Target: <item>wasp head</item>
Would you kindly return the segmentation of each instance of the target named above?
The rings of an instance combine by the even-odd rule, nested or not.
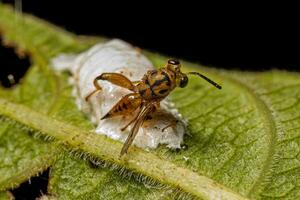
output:
[[[172,71],[172,72],[176,74],[176,85],[182,88],[184,88],[188,83],[188,79],[187,75],[181,72],[181,65],[179,60],[175,59],[169,59],[167,65],[167,69]]]
[[[187,75],[196,75],[202,78],[217,88],[219,89],[223,88],[221,86],[207,77],[202,74],[198,72],[189,72],[186,74],[181,72],[181,66],[180,62],[176,59],[169,59],[167,64],[166,68],[174,73],[176,78],[175,77],[176,85],[177,86],[183,88],[188,84],[188,79]]]
[[[170,70],[174,72],[180,72],[181,65],[179,60],[175,59],[169,59],[167,64],[167,68]]]

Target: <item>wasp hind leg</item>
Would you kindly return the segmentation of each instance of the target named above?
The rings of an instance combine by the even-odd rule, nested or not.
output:
[[[85,99],[86,101],[94,94],[102,89],[98,82],[100,80],[107,81],[118,86],[125,88],[131,91],[135,91],[135,87],[134,83],[136,83],[139,81],[132,82],[126,77],[124,75],[117,73],[102,73],[102,74],[98,76],[94,79],[93,83],[96,89],[86,96]]]
[[[127,127],[135,121],[136,121],[138,117],[138,113],[130,122],[123,127],[121,128],[121,132],[122,131],[126,130]]]
[[[143,124],[146,119],[147,116],[153,112],[155,108],[155,104],[153,103],[151,103],[147,105],[144,105],[137,115],[137,119],[136,119],[133,127],[124,144],[120,153],[120,159],[126,152],[127,154],[128,149],[131,145],[135,137],[138,132],[139,129]]]
[[[122,128],[121,127],[121,131],[123,131],[131,124],[136,120],[137,120],[138,116],[138,113],[127,125]],[[157,110],[159,110],[160,106],[160,104],[158,103],[156,104],[154,104],[152,109],[152,113],[153,113]],[[154,117],[150,115],[152,114],[148,114],[145,119],[146,120],[150,120]]]

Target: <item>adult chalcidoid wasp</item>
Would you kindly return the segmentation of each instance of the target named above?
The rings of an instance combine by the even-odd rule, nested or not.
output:
[[[204,79],[220,90],[221,86],[200,73],[196,72],[191,72],[185,73],[181,72],[181,65],[179,61],[175,59],[169,59],[166,65],[160,69],[150,70],[138,81],[131,81],[123,75],[119,73],[103,73],[95,78],[93,82],[96,89],[86,96],[85,100],[87,101],[92,95],[101,90],[101,87],[98,82],[99,80],[108,81],[113,84],[127,89],[132,92],[121,98],[121,100],[112,107],[109,112],[102,117],[101,120],[121,115],[126,115],[138,111],[137,113],[128,124],[121,129],[123,132],[130,124],[134,123],[133,127],[122,148],[120,155],[121,156],[125,154],[132,143],[139,129],[143,124],[143,123],[149,116],[160,108],[160,102],[169,95],[169,93],[177,87],[183,88],[187,86],[188,82],[188,75],[196,75]]]

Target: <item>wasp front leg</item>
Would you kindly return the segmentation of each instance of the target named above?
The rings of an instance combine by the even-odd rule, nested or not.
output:
[[[96,89],[86,96],[85,100],[88,101],[89,98],[98,91],[99,91],[102,89],[98,82],[100,80],[107,81],[113,84],[127,89],[131,91],[135,91],[135,87],[134,83],[137,83],[137,81],[133,82],[131,82],[128,78],[121,74],[117,73],[102,73],[102,74],[98,76],[94,79],[93,83]]]

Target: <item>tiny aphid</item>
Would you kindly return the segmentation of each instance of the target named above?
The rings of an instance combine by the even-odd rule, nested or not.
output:
[[[143,76],[141,80],[136,81],[132,81],[120,73],[103,73],[96,77],[93,81],[95,88],[96,89],[86,96],[85,100],[89,101],[90,97],[102,89],[98,81],[100,80],[109,82],[132,92],[122,97],[100,120],[111,118],[117,116],[124,116],[136,113],[132,118],[127,125],[120,129],[124,131],[129,125],[134,124],[125,142],[121,151],[120,156],[124,155],[128,150],[137,134],[139,129],[147,119],[152,117],[150,116],[159,111],[160,107],[160,102],[168,96],[171,91],[178,87],[183,88],[187,86],[188,82],[188,75],[196,75],[204,79],[220,90],[221,86],[198,72],[191,72],[185,73],[181,72],[181,65],[179,61],[175,59],[169,59],[166,65],[159,69],[150,70]],[[175,125],[173,122],[164,128],[164,129]]]

